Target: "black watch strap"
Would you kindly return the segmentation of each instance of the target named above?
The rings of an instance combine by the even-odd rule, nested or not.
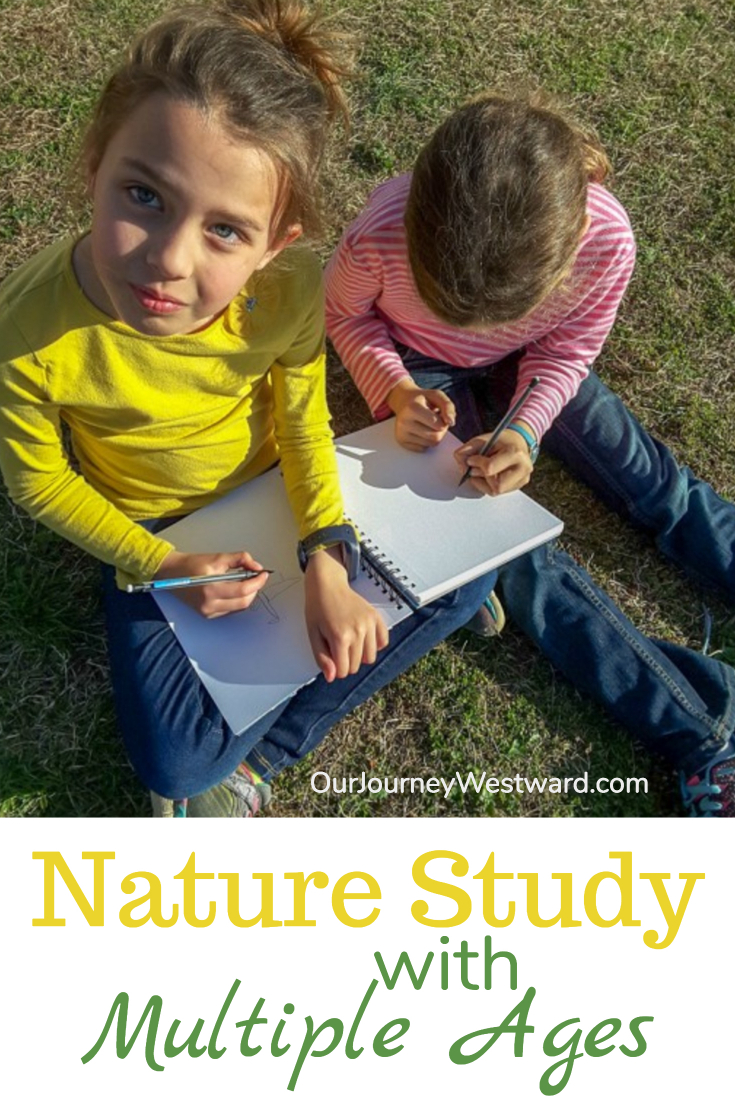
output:
[[[343,561],[350,581],[354,581],[358,576],[360,564],[360,552],[359,541],[355,530],[350,523],[319,528],[297,544],[297,549],[299,564],[303,572],[306,568],[309,557],[318,549],[339,544],[343,547]]]

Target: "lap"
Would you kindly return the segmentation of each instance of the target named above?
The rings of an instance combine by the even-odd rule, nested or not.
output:
[[[235,735],[226,723],[150,594],[127,594],[117,589],[112,568],[102,567],[110,665],[120,730],[131,762],[144,784],[164,797],[179,798],[196,795],[224,779],[246,758],[268,777],[301,759],[321,741],[333,724],[396,677],[472,616],[495,581],[494,573],[453,592],[400,623],[392,632],[389,646],[372,666],[364,665],[356,675],[328,684],[321,675],[240,735]]]

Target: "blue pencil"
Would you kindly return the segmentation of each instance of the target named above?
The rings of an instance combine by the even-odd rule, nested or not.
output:
[[[215,582],[228,582],[246,580],[257,577],[264,573],[269,574],[274,571],[265,569],[256,571],[242,569],[219,574],[184,577],[165,579],[157,579],[138,584],[128,584],[125,589],[129,593],[141,593],[203,585]]]

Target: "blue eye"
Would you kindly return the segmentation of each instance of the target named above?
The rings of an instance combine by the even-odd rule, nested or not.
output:
[[[159,196],[151,189],[142,185],[134,185],[128,188],[128,191],[134,201],[139,205],[155,209],[160,209],[161,203]]]
[[[214,224],[211,228],[216,237],[225,242],[230,243],[236,243],[240,240],[240,236],[234,228],[226,224],[218,223],[220,224]]]

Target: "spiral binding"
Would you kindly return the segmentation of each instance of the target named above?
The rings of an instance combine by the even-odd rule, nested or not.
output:
[[[399,609],[404,604],[414,611],[420,607],[420,603],[415,593],[415,587],[406,574],[398,570],[395,565],[377,546],[373,541],[367,538],[360,538],[360,566],[363,571],[388,597],[391,602],[395,602]],[[354,525],[350,519],[346,518],[347,522]]]

